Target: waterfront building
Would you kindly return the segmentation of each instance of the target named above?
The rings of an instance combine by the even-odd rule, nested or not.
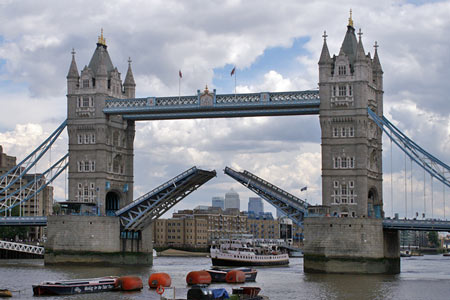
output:
[[[220,238],[228,238],[235,234],[240,234],[247,233],[247,216],[236,209],[227,209],[225,211],[218,207],[209,207],[205,208],[200,206],[192,210],[187,209],[178,211],[173,213],[172,218],[168,219],[159,219],[154,222],[154,242],[156,247],[164,247],[171,246],[185,248],[206,248],[212,240]]]
[[[259,215],[260,213],[264,213],[263,201],[262,200],[260,197],[249,197],[248,208],[248,212],[252,212],[256,214],[254,215]]]
[[[218,207],[222,209],[225,209],[224,204],[224,197],[216,196],[214,197],[212,197],[212,207]]]
[[[203,219],[199,218],[195,218],[191,215],[186,215],[175,218],[167,219],[159,219],[154,222],[154,247],[162,247],[171,246],[191,249],[200,248],[207,248],[207,222]]]
[[[263,213],[258,215],[251,213],[248,214],[247,223],[247,229],[248,233],[253,235],[254,238],[263,239],[280,239],[280,226],[278,220],[275,220],[270,212],[268,213]]]
[[[428,232],[424,231],[423,231],[402,230],[401,232],[400,230],[400,246],[404,248],[417,247],[417,248],[422,247],[429,247]]]
[[[240,198],[238,193],[232,188],[225,194],[225,200],[224,207],[225,209],[232,208],[237,208],[239,211],[240,209]]]

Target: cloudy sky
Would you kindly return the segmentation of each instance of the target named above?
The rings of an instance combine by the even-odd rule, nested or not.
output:
[[[355,29],[362,28],[365,51],[373,53],[374,41],[379,43],[379,56],[384,72],[384,114],[416,142],[449,165],[450,161],[450,107],[448,93],[450,73],[450,40],[446,37],[450,31],[450,1],[342,1],[264,0],[176,1],[172,0],[134,1],[63,1],[16,1],[0,0],[0,100],[2,111],[0,122],[0,142],[5,152],[21,160],[48,136],[66,117],[66,77],[74,47],[79,70],[89,63],[102,27],[113,63],[125,76],[128,57],[132,58],[132,66],[137,86],[137,97],[178,95],[178,70],[182,70],[181,94],[192,95],[207,85],[221,93],[233,93],[235,81],[229,76],[233,66],[237,66],[237,92],[248,92],[304,90],[318,88],[318,63],[325,29],[331,55],[338,53],[346,31],[350,8],[352,8]],[[177,205],[175,210],[210,204],[211,197],[224,195],[231,187],[241,195],[241,209],[246,209],[248,198],[254,194],[222,173],[225,165],[240,170],[246,169],[312,203],[321,203],[321,179],[320,128],[317,116],[284,117],[146,122],[138,122],[135,143],[135,198],[194,165],[208,170],[216,169],[218,176]],[[405,193],[405,163],[403,154],[384,139],[384,208],[387,215],[397,212],[401,214],[424,211],[424,173],[407,160]],[[426,216],[443,217],[445,193],[449,199],[450,191],[427,176],[425,184]],[[53,159],[67,153],[67,134],[65,133],[51,153]],[[55,185],[55,199],[65,200],[65,185],[62,177]],[[307,192],[299,192],[302,186],[308,186]],[[450,215],[450,205],[447,203],[446,216]],[[274,211],[267,202],[265,208]]]

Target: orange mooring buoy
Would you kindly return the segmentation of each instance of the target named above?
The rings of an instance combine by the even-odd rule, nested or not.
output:
[[[203,271],[192,271],[188,273],[186,277],[186,281],[188,285],[201,284],[210,284],[211,282],[211,276],[207,271],[201,270]]]
[[[148,282],[150,288],[156,288],[159,286],[166,287],[170,287],[171,285],[171,277],[166,273],[160,272],[162,273],[154,273],[150,275]]]
[[[230,270],[226,275],[225,279],[227,283],[244,283],[245,281],[245,274],[243,271],[239,270]]]
[[[126,291],[130,291],[141,290],[143,287],[143,283],[140,277],[134,276],[123,276],[118,279],[119,285],[121,290]]]

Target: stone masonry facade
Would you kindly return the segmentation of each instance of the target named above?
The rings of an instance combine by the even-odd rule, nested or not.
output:
[[[133,147],[135,132],[135,126],[133,121],[126,121],[120,116],[106,116],[103,112],[106,98],[135,98],[135,84],[130,61],[124,84],[118,69],[113,65],[107,50],[106,42],[102,34],[98,40],[96,49],[89,63],[79,74],[75,58],[75,51],[72,52],[72,60],[67,77],[67,124],[69,139],[69,202],[88,204],[98,206],[101,215],[113,215],[114,211],[133,201]]]
[[[383,217],[382,182],[382,131],[368,116],[368,107],[381,117],[383,113],[383,73],[378,56],[376,42],[374,56],[365,53],[360,32],[357,40],[352,18],[350,18],[345,37],[338,55],[330,56],[326,40],[326,32],[324,36],[324,41],[319,63],[320,120],[322,143],[322,204],[330,207],[331,216],[356,217]]]

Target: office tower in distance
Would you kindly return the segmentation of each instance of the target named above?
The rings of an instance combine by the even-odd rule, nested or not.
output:
[[[214,197],[212,197],[212,207],[217,207],[222,209],[223,211],[224,207],[224,197],[216,196]]]
[[[225,209],[232,208],[236,208],[240,210],[240,201],[239,194],[232,188],[231,187],[230,191],[225,194],[225,204],[224,202]]]
[[[252,212],[257,216],[263,213],[264,213],[263,203],[261,198],[257,197],[249,197],[248,207],[248,211],[249,213]]]

